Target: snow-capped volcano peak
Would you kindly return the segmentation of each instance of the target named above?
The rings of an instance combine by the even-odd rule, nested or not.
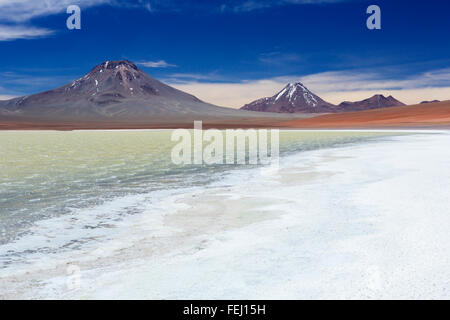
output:
[[[242,109],[255,111],[278,112],[285,112],[289,113],[302,112],[331,112],[334,106],[324,101],[310,91],[300,82],[290,82],[280,91],[275,95],[273,97],[257,100],[243,107]]]
[[[275,100],[282,98],[284,98],[291,103],[300,98],[305,100],[307,104],[313,107],[317,106],[318,102],[314,95],[300,82],[296,82],[292,83],[288,83],[282,91],[280,91]]]
[[[287,84],[286,87],[295,88],[302,88],[306,90],[307,90],[305,86],[300,82],[291,82]]]
[[[68,95],[86,98],[91,102],[101,105],[113,104],[127,98],[146,98],[150,96],[159,95],[161,91],[160,84],[140,70],[135,64],[127,60],[119,60],[117,61],[105,61],[91,69],[89,73],[78,79],[77,79],[67,86],[64,87],[65,94]]]

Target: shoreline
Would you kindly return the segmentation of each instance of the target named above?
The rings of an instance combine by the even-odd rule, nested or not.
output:
[[[440,129],[445,130],[450,129],[450,100],[442,102],[396,107],[351,112],[331,113],[326,114],[314,113],[305,114],[295,113],[291,114],[287,113],[272,114],[263,112],[253,112],[253,117],[231,118],[217,118],[206,117],[202,120],[204,129],[230,129],[269,128],[320,129],[386,129],[391,130],[408,128],[418,130]],[[87,130],[116,130],[139,129],[176,129],[180,128],[187,129],[193,128],[194,118],[189,117],[185,119],[175,118],[171,119],[167,118],[155,119],[151,122],[112,121],[108,120],[94,121],[58,121],[28,119],[22,120],[8,119],[0,120],[0,131],[17,130],[48,130],[69,131],[86,129]]]
[[[382,209],[374,211],[375,215],[355,209],[368,201],[363,197],[353,199],[354,193],[368,192],[381,181],[391,184],[388,180],[406,174],[405,168],[414,174],[414,165],[421,165],[418,160],[412,164],[404,153],[408,150],[431,161],[432,157],[418,151],[418,146],[429,146],[430,142],[448,141],[449,131],[430,136],[416,135],[404,137],[392,137],[371,143],[352,144],[336,148],[307,151],[283,158],[283,166],[277,174],[258,168],[240,172],[239,177],[231,176],[209,188],[199,187],[186,193],[163,197],[145,216],[139,215],[129,225],[128,232],[121,231],[118,239],[128,239],[129,245],[113,241],[105,244],[90,261],[80,262],[83,287],[78,290],[67,291],[65,287],[67,263],[75,264],[77,259],[61,260],[58,268],[26,275],[32,286],[15,296],[12,292],[3,297],[49,298],[56,297],[65,299],[118,298],[191,298],[195,299],[216,298],[285,298],[289,296],[301,298],[340,298],[334,288],[346,286],[342,294],[352,298],[364,297],[373,298],[387,296],[371,278],[378,274],[387,275],[384,264],[375,259],[381,254],[369,249],[380,242],[392,243],[393,239],[383,237],[393,227],[388,221],[402,218],[394,215],[385,221]],[[362,247],[354,243],[366,243],[368,252],[377,253],[367,261]],[[370,160],[383,161],[368,171],[363,164]],[[391,287],[387,295],[404,298],[407,291],[395,293]],[[395,158],[405,156],[404,168]],[[21,277],[9,279],[17,286]],[[375,194],[381,195],[385,187],[377,188]],[[406,185],[402,183],[403,187],[393,189],[400,193]],[[389,229],[381,228],[385,223],[389,223]],[[361,277],[363,283],[353,282]],[[442,221],[426,221],[434,224]],[[344,278],[340,272],[348,273]],[[383,157],[390,154],[392,159]],[[410,271],[411,265],[404,266]],[[4,284],[10,290],[14,288]]]
[[[311,128],[298,128],[281,127],[277,128],[266,128],[269,129],[279,129],[280,131],[293,132],[361,132],[386,133],[390,132],[407,133],[444,133],[449,131],[450,129],[442,128],[413,128],[415,127],[407,128],[366,128],[368,129],[360,128],[321,128],[317,129]],[[171,131],[180,128],[161,128],[159,129],[77,129],[68,131],[54,130],[0,130],[0,134],[2,132],[51,132],[55,133],[60,132],[162,132]],[[185,128],[189,130],[193,130],[193,128]],[[221,130],[227,130],[225,129],[218,129]]]
[[[399,124],[395,125],[358,125],[354,126],[348,125],[340,125],[332,126],[320,125],[314,126],[288,125],[281,123],[276,123],[269,125],[258,125],[250,124],[246,125],[234,124],[221,124],[217,125],[205,123],[203,125],[203,129],[216,129],[220,130],[233,129],[271,129],[288,130],[311,131],[397,131],[401,130],[418,131],[427,131],[431,130],[444,131],[450,130],[450,122],[438,125],[434,124],[420,124],[416,125],[408,123],[403,125]],[[188,129],[193,129],[193,121],[191,124],[159,126],[161,125],[150,126],[146,125],[140,126],[119,126],[115,127],[103,126],[34,126],[13,126],[5,128],[0,122],[0,132],[35,131],[75,132],[80,131],[148,131],[165,130]]]

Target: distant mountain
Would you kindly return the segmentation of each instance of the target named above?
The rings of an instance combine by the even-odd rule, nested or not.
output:
[[[434,100],[430,101],[423,101],[419,104],[437,103],[442,101],[439,100]]]
[[[333,113],[366,110],[406,105],[391,96],[385,97],[382,95],[375,95],[372,97],[361,101],[353,102],[344,101],[337,106],[325,101],[310,91],[301,82],[290,83],[274,96],[260,99],[247,104],[240,109],[244,110],[266,112],[289,113]]]
[[[339,104],[339,109],[344,112],[355,111],[360,111],[374,109],[385,108],[399,106],[404,106],[405,104],[397,100],[393,96],[386,97],[382,95],[378,94],[370,98],[360,101],[354,102],[350,102],[346,101]]]
[[[260,99],[245,105],[240,109],[244,110],[266,112],[289,113],[318,113],[337,112],[338,110],[337,106],[331,104],[325,101],[310,91],[301,83],[297,82],[298,83],[290,83],[274,96]]]
[[[86,75],[62,87],[44,92],[0,102],[0,120],[27,121],[41,121],[53,123],[58,122],[125,122],[130,123],[165,122],[187,122],[193,120],[248,117],[253,117],[254,113],[211,105],[200,100],[194,96],[171,87],[149,76],[128,60],[106,61],[96,66]]]

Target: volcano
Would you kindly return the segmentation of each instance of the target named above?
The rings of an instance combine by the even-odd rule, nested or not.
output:
[[[300,82],[287,84],[280,92],[273,96],[260,99],[252,102],[242,107],[241,110],[245,110],[265,112],[290,113],[321,113],[338,112],[338,107],[325,101],[310,91]]]

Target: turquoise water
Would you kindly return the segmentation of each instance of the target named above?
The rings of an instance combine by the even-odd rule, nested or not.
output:
[[[155,191],[196,186],[206,186],[228,172],[254,167],[249,165],[174,165],[171,160],[171,151],[176,143],[171,141],[172,130],[162,130],[160,131],[94,131],[54,132],[48,131],[0,132],[0,245],[21,238],[38,221],[88,209],[127,195],[148,194]],[[280,156],[298,152],[374,140],[395,134],[386,132],[340,132],[310,131],[281,131],[280,136]],[[138,213],[128,210],[124,215]]]

